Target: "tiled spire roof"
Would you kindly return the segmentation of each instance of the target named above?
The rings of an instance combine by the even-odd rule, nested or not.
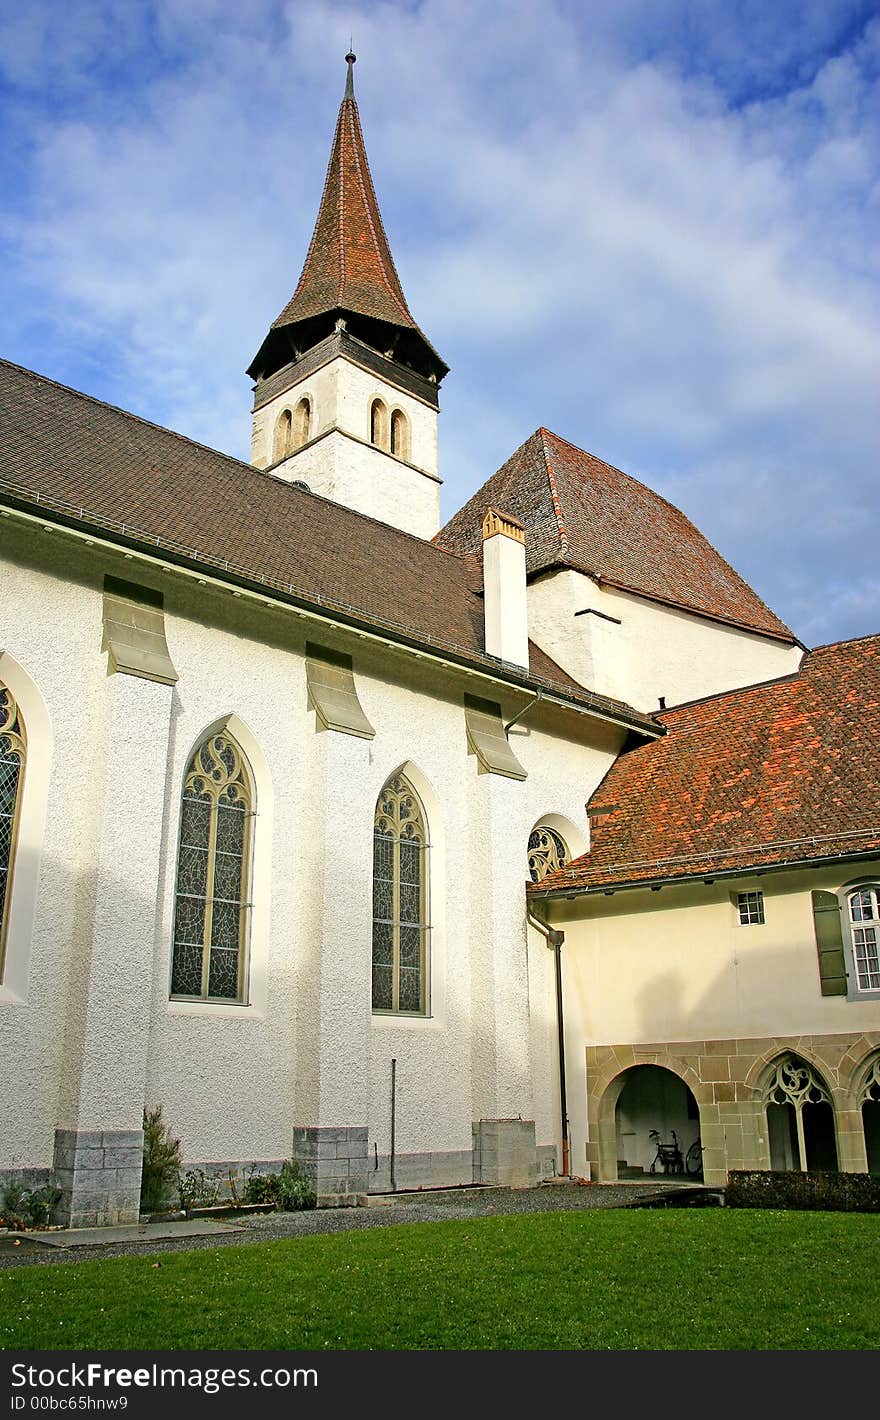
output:
[[[409,309],[392,256],[371,177],[353,84],[354,55],[349,53],[346,88],[339,112],[322,197],[312,238],[296,290],[271,327],[271,332],[340,312],[370,319],[412,334],[407,343],[411,347],[413,336],[427,348],[428,363],[439,380],[448,369],[417,325]]]
[[[354,55],[348,55],[348,80],[340,108],[317,221],[295,294],[272,325],[277,327],[341,308],[417,330],[405,298],[388,243],[370,173],[352,79]]]

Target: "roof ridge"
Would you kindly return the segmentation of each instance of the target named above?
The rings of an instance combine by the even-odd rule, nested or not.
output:
[[[827,650],[868,641],[876,641],[880,642],[880,631],[873,633],[867,633],[860,636],[845,638],[828,643],[822,643],[807,650],[808,656],[818,651]]]
[[[741,686],[715,692],[699,697],[695,697],[672,706],[667,706],[665,710],[652,712],[652,717],[660,722],[665,723],[664,717],[685,710],[755,691],[804,679],[804,666],[809,654],[807,652],[801,665],[794,671]]]
[[[557,482],[555,470],[548,446],[548,438],[553,437],[552,432],[541,425],[538,431],[545,463],[553,508],[559,535],[559,546],[561,555],[567,560],[570,554],[570,544]]]
[[[357,103],[353,95],[342,102],[350,106],[349,113],[354,151],[356,175],[377,256],[394,300],[407,320],[414,321],[408,307],[382,218],[371,174],[361,127]],[[368,193],[365,188],[364,175],[361,165],[361,159],[366,170],[366,178],[373,196],[382,241],[376,231]],[[386,264],[385,255],[390,263],[390,273]]]

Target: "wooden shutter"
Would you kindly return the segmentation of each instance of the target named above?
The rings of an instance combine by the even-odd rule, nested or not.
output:
[[[815,890],[811,893],[821,990],[823,996],[847,994],[846,968],[844,955],[840,904],[836,894],[828,891]]]

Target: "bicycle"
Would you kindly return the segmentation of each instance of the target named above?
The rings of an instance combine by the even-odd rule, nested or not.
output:
[[[684,1161],[675,1130],[670,1130],[672,1143],[664,1143],[659,1130],[653,1129],[649,1132],[649,1137],[656,1145],[657,1152],[650,1166],[650,1173],[655,1174],[658,1162],[662,1167],[664,1174],[681,1174],[684,1170]]]
[[[703,1149],[699,1136],[690,1146],[685,1157],[685,1170],[690,1177],[701,1176],[703,1171],[702,1157]]]

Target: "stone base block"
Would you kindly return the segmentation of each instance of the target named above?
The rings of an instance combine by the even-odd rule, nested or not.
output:
[[[455,1187],[472,1183],[472,1153],[468,1151],[449,1151],[400,1154],[395,1155],[394,1184],[395,1190],[411,1190]],[[390,1155],[377,1154],[369,1158],[369,1188],[372,1193],[392,1192]]]
[[[56,1129],[52,1183],[62,1192],[55,1214],[55,1220],[71,1227],[106,1226],[139,1221],[139,1213],[143,1151],[143,1130],[80,1130]]]
[[[316,1193],[319,1207],[355,1207],[365,1199],[369,1185],[368,1155],[367,1151],[368,1131],[366,1126],[306,1126],[293,1129],[292,1157]]]
[[[537,1158],[534,1121],[516,1119],[482,1119],[473,1123],[473,1182],[504,1185],[514,1187],[530,1187],[536,1184],[539,1176]]]

